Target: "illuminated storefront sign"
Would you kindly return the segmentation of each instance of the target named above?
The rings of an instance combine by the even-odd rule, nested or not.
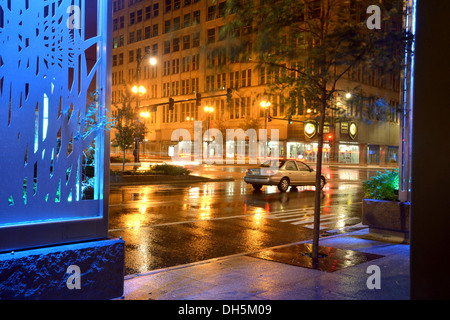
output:
[[[307,122],[304,127],[304,132],[306,137],[308,138],[312,138],[316,135],[317,131],[317,128],[315,124],[311,122]]]
[[[4,184],[0,191],[0,250],[99,238],[107,236],[107,199],[109,184],[109,157],[109,133],[97,126],[106,118],[106,108],[109,104],[110,87],[106,80],[109,69],[111,2],[106,0],[34,0],[30,1],[0,1],[0,136],[0,177]]]
[[[356,123],[352,122],[351,122],[349,126],[349,134],[350,138],[354,140],[356,138],[357,132],[357,127]]]

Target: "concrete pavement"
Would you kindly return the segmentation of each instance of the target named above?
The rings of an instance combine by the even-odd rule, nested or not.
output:
[[[118,299],[131,300],[405,300],[409,299],[409,245],[400,243],[399,239],[378,237],[369,233],[368,228],[357,231],[327,237],[320,239],[320,246],[350,250],[347,254],[349,259],[355,253],[368,253],[382,256],[370,261],[362,262],[331,272],[323,271],[257,258],[251,253],[241,254],[185,265],[153,271],[149,273],[132,275],[125,278],[124,296]],[[289,247],[300,243],[278,247]]]

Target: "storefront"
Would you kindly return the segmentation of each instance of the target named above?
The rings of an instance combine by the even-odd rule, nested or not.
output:
[[[380,164],[380,145],[370,145],[369,143],[368,148],[368,159],[367,164]]]
[[[358,164],[359,164],[360,158],[360,149],[358,144],[354,143],[340,143],[339,146],[339,151],[338,149],[339,154],[338,159],[339,163]]]
[[[288,158],[296,158],[306,162],[316,162],[317,159],[318,143],[314,142],[309,143],[301,142],[288,142],[287,145],[288,154],[287,155]],[[328,163],[330,158],[330,147],[328,143],[324,143],[323,150],[323,159],[322,157],[324,163]]]

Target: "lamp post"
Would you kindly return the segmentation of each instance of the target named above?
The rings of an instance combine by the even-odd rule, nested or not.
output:
[[[207,115],[207,131],[208,135],[207,144],[207,155],[208,159],[210,155],[210,149],[209,151],[210,143],[210,131],[209,133],[210,125],[210,119],[211,115],[214,111],[214,108],[211,106],[206,106],[205,105],[204,110]]]
[[[260,102],[260,106],[264,109],[265,127],[264,127],[266,134],[265,133],[264,151],[264,160],[266,160],[267,155],[268,143],[267,136],[268,138],[267,129],[267,124],[268,114],[268,110],[271,105],[272,104],[268,101],[264,100]]]
[[[132,87],[132,92],[137,95],[136,96],[136,112],[138,111],[140,104],[140,96],[146,93],[146,90],[144,86],[140,85],[140,78],[141,64],[143,60],[147,58],[149,59],[148,61],[151,66],[156,66],[157,62],[156,58],[148,54],[146,54],[142,56],[138,56],[136,59],[137,64],[136,69],[136,85]],[[139,162],[140,161],[139,154],[139,141],[138,137],[135,137],[135,149],[133,153],[135,158],[135,162]],[[140,118],[138,118],[139,123],[140,122]]]

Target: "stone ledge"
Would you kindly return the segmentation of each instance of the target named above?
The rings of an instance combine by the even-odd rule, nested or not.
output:
[[[123,294],[124,282],[124,241],[120,239],[107,239],[26,250],[0,254],[0,299],[9,300],[93,300],[110,299],[119,297]],[[78,266],[80,273],[76,280],[76,271],[68,272],[70,266]],[[78,285],[73,286],[79,280]]]

